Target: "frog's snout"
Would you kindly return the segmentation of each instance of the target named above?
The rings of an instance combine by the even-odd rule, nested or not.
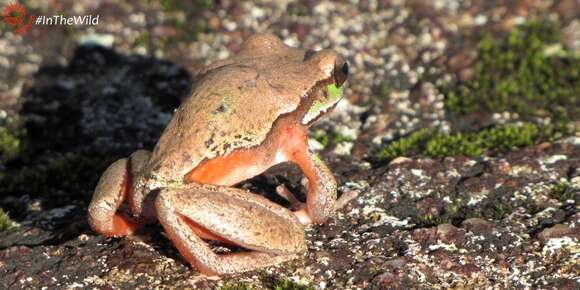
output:
[[[347,62],[343,60],[339,60],[335,65],[334,72],[334,80],[337,87],[341,87],[344,83],[346,80],[348,76],[348,71],[349,71]]]

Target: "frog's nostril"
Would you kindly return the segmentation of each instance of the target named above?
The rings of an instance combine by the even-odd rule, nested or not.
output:
[[[348,75],[348,66],[347,62],[344,62],[340,68],[335,68],[334,73],[335,82],[337,86],[341,87],[346,80]]]

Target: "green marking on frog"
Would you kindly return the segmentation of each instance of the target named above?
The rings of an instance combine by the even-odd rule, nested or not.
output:
[[[342,87],[339,87],[335,84],[331,84],[327,86],[327,98],[320,100],[316,100],[304,118],[302,123],[306,124],[321,114],[325,112],[334,105],[341,99],[342,95]]]

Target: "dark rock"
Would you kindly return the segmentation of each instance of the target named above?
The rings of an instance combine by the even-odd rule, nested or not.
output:
[[[495,229],[495,225],[483,219],[479,218],[469,218],[471,219],[467,219],[462,222],[462,227],[463,227],[468,231],[473,233],[477,235],[487,235],[491,234],[494,230]]]
[[[436,228],[418,228],[420,229],[415,229],[412,233],[412,235],[413,239],[419,242],[424,247],[437,242],[437,233]]]
[[[474,51],[462,51],[449,58],[448,64],[451,71],[456,72],[457,72],[471,65],[475,59],[477,55]]]
[[[452,225],[448,224],[442,224],[438,226],[437,227],[436,232],[439,239],[445,243],[451,243],[460,244],[464,243],[465,239],[465,233],[463,229],[460,229]]]
[[[456,265],[450,268],[450,270],[458,274],[466,276],[470,278],[475,278],[476,276],[481,275],[481,269],[475,265],[471,263],[464,265]]]
[[[556,278],[558,279],[554,279],[554,281],[548,284],[549,289],[568,290],[575,290],[580,288],[580,283],[577,279],[561,278]]]
[[[442,202],[438,199],[430,197],[421,200],[417,202],[417,206],[419,214],[422,215],[428,215],[435,218],[439,217],[443,208],[443,206]]]
[[[580,233],[577,228],[571,228],[566,225],[562,224],[557,224],[549,228],[544,229],[543,231],[539,233],[537,237],[540,241],[545,242],[550,239],[554,238],[558,238],[568,236],[580,236]]]
[[[407,263],[407,261],[406,259],[401,257],[402,258],[398,258],[387,261],[383,264],[384,266],[389,268],[392,269],[403,269]]]
[[[387,272],[385,272],[378,275],[374,278],[372,282],[375,287],[378,287],[375,289],[399,289],[404,285],[402,285],[400,277],[395,273]]]

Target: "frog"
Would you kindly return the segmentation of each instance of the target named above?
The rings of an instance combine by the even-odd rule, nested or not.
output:
[[[221,276],[254,270],[292,260],[307,251],[305,227],[326,222],[337,210],[337,182],[328,166],[308,147],[308,128],[335,108],[341,99],[349,68],[345,58],[332,49],[313,50],[288,46],[274,34],[261,33],[249,37],[242,45],[238,53],[226,59],[207,65],[193,81],[191,92],[175,111],[170,121],[152,151],[140,150],[111,164],[99,179],[88,208],[88,222],[93,231],[108,237],[120,237],[132,235],[143,226],[158,221],[166,234],[186,262],[206,275]],[[302,203],[294,197],[293,208],[287,208],[263,196],[234,186],[264,172],[275,165],[288,162],[296,164],[303,174],[306,188],[306,201]],[[244,249],[236,252],[215,253],[210,246],[214,241]],[[289,193],[283,187],[276,191],[283,196]]]

